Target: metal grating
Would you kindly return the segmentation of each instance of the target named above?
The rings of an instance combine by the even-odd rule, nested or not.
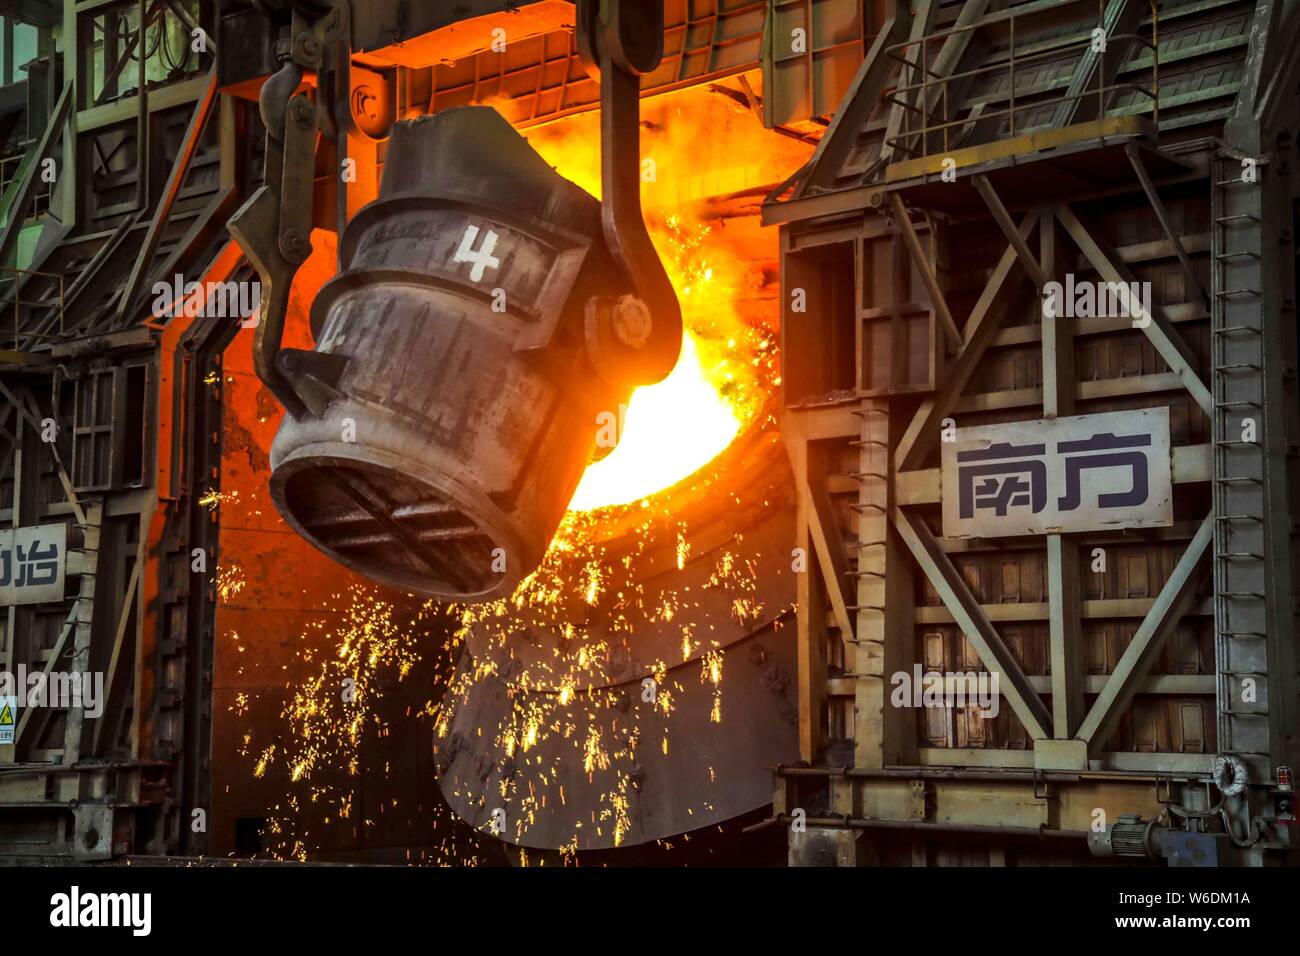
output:
[[[398,580],[423,577],[469,595],[483,590],[489,581],[500,576],[491,574],[493,540],[474,520],[452,502],[420,482],[384,469],[336,466],[305,469],[291,477],[285,499],[293,504],[294,516],[312,542],[350,566],[362,566]]]

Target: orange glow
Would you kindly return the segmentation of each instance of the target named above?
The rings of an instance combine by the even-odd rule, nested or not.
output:
[[[742,426],[740,411],[726,401],[713,386],[709,370],[702,365],[694,337],[688,332],[684,338],[681,357],[671,374],[660,383],[638,389],[627,406],[622,440],[608,456],[588,466],[568,508],[578,511],[634,502],[664,488],[708,463],[732,441]]]
[[[744,265],[721,231],[691,212],[691,204],[784,179],[807,154],[807,148],[766,131],[755,115],[715,92],[691,91],[661,104],[642,103],[642,205],[651,236],[677,293],[683,312],[684,340],[678,364],[662,382],[635,390],[621,417],[620,443],[607,456],[589,466],[571,502],[571,512],[635,503],[692,475],[722,452],[755,418],[772,383],[763,379],[761,355],[772,346],[770,333],[747,323],[736,306],[745,282]],[[585,114],[524,131],[531,144],[560,174],[600,197],[599,115]]]

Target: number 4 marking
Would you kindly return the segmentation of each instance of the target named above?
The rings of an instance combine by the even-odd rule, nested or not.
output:
[[[454,255],[453,262],[460,263],[473,263],[469,278],[476,283],[481,281],[487,268],[498,269],[501,261],[492,255],[499,237],[493,230],[487,230],[481,246],[478,250],[474,250],[473,246],[480,232],[478,225],[469,224],[466,229],[459,246]]]

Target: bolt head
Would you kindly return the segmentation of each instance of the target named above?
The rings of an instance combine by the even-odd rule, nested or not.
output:
[[[641,349],[648,343],[652,327],[652,319],[648,306],[639,298],[630,294],[624,294],[618,299],[611,312],[611,327],[619,342],[632,349]]]
[[[311,245],[305,236],[297,229],[289,229],[284,235],[284,250],[292,260],[301,262],[311,254]]]

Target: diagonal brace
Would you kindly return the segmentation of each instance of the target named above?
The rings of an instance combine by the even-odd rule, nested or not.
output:
[[[1135,282],[1133,277],[1083,225],[1068,206],[1060,205],[1056,207],[1056,216],[1092,266],[1104,280],[1115,285],[1118,298],[1130,316],[1141,315],[1142,324],[1135,323],[1146,335],[1162,358],[1177,375],[1208,417],[1214,417],[1214,403],[1210,392],[1198,375],[1192,354],[1162,310],[1153,304],[1149,315],[1140,302],[1134,302],[1129,292],[1130,284]]]
[[[947,608],[987,669],[998,677],[999,689],[1033,740],[1050,738],[1051,717],[1042,700],[1033,689],[1019,664],[986,615],[964,580],[924,522],[896,508],[892,514],[893,522],[917,562],[938,592]]]
[[[1127,143],[1125,150],[1165,236],[1173,248],[1183,270],[1193,288],[1205,305],[1210,306],[1209,295],[1197,275],[1179,235],[1173,227],[1166,207],[1158,192],[1142,159],[1139,149],[1132,143]]]
[[[982,356],[992,342],[1014,299],[1015,288],[1007,283],[1019,259],[1013,248],[1007,247],[965,323],[965,343],[953,362],[945,368],[945,380],[942,390],[935,396],[926,398],[916,410],[893,455],[894,469],[901,472],[917,468],[937,435],[943,418],[956,404]],[[1026,238],[1039,220],[1038,213],[1030,212],[1022,220],[1017,233]]]
[[[934,308],[947,338],[954,350],[961,349],[963,339],[949,308],[945,294],[940,286],[929,258],[922,245],[900,196],[895,192],[890,192],[891,210],[907,247],[915,263],[932,301]]]
[[[1020,263],[1040,293],[1049,281],[1038,260],[1032,253],[1004,205],[987,179],[983,174],[975,174],[973,178],[974,184],[988,207],[994,219],[1008,241],[1015,250]]]
[[[1174,630],[1183,614],[1194,598],[1198,564],[1209,548],[1213,536],[1214,516],[1209,514],[1205,519],[1155,600],[1078,730],[1075,738],[1087,742],[1089,753],[1095,753],[1105,746],[1164,641]]]
[[[831,603],[835,619],[846,640],[856,639],[856,631],[851,621],[844,596],[843,585],[846,575],[846,564],[843,554],[843,545],[837,538],[830,538],[830,532],[834,527],[830,499],[823,486],[815,487],[810,481],[803,489],[809,500],[808,527],[821,569],[826,591]]]

